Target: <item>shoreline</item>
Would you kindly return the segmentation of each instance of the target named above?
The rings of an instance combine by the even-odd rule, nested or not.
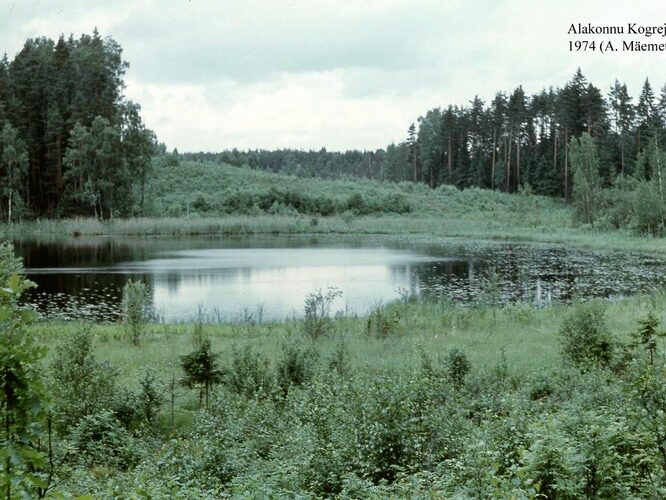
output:
[[[53,242],[86,237],[195,237],[281,235],[315,236],[324,235],[385,237],[426,240],[434,243],[440,238],[453,238],[566,246],[601,250],[624,251],[658,254],[666,254],[666,238],[643,237],[630,234],[625,231],[608,231],[571,227],[552,228],[539,225],[521,226],[511,225],[475,218],[457,218],[453,220],[429,216],[369,216],[357,217],[262,216],[233,215],[228,217],[158,218],[117,219],[103,222],[93,219],[40,220],[28,222],[0,225],[0,240]]]

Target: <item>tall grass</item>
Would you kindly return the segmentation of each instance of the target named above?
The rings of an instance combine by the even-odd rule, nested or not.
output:
[[[423,351],[436,358],[454,347],[463,348],[476,370],[495,366],[502,351],[510,371],[535,370],[558,366],[561,348],[558,334],[563,320],[574,306],[562,304],[539,308],[519,303],[499,308],[494,315],[490,307],[467,308],[439,301],[391,304],[386,314],[398,320],[388,336],[368,335],[366,317],[332,317],[329,332],[315,342],[323,360],[331,357],[342,341],[351,355],[351,367],[353,372],[371,372],[388,370],[407,373],[420,366]],[[193,350],[194,324],[153,324],[146,327],[140,351],[129,347],[121,325],[95,325],[91,327],[99,357],[119,367],[129,382],[137,384],[146,366],[150,366],[159,375],[165,377],[174,369],[174,362],[180,354]],[[226,365],[230,360],[234,346],[251,343],[254,349],[275,363],[283,342],[297,340],[307,345],[313,341],[303,332],[302,320],[285,320],[246,325],[235,323],[210,323],[202,326],[215,351],[221,353],[221,362]],[[666,323],[666,293],[657,292],[646,296],[638,296],[614,302],[603,302],[606,309],[606,323],[610,331],[626,342],[637,327],[636,319],[654,310],[662,322]],[[45,321],[30,328],[45,344],[53,345],[82,326],[78,323]]]

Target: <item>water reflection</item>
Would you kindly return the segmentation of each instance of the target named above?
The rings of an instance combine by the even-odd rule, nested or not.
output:
[[[501,301],[527,301],[539,304],[582,297],[610,297],[651,290],[666,284],[666,265],[660,257],[637,254],[596,252],[520,244],[502,244],[476,241],[444,240],[439,244],[383,243],[351,238],[254,237],[250,238],[144,239],[76,239],[61,243],[18,243],[17,250],[24,258],[28,274],[40,287],[27,298],[47,315],[116,321],[119,317],[122,288],[128,279],[140,279],[150,286],[154,308],[158,316],[167,321],[191,319],[200,308],[219,319],[236,317],[240,311],[256,311],[259,306],[265,319],[281,319],[291,314],[301,315],[306,294],[328,286],[339,288],[344,293],[333,308],[363,314],[377,303],[395,300],[401,288],[415,294],[435,296],[450,301],[468,303],[480,300],[494,281]]]

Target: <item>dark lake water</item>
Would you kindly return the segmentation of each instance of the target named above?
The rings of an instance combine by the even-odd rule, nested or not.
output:
[[[222,238],[78,238],[55,243],[18,242],[15,249],[24,259],[28,276],[39,285],[26,299],[48,316],[116,321],[120,314],[123,285],[130,279],[144,281],[150,287],[152,304],[157,318],[166,321],[190,320],[201,314],[213,320],[256,319],[283,319],[290,316],[302,316],[305,296],[316,290],[334,286],[343,293],[332,309],[362,314],[378,304],[395,300],[406,294],[434,296],[455,302],[470,303],[478,300],[494,280],[497,284],[502,301],[525,301],[539,305],[582,297],[616,297],[651,291],[666,285],[666,260],[660,256],[614,252],[600,252],[525,244],[509,244],[453,239],[425,244],[386,240],[331,237],[228,237]]]

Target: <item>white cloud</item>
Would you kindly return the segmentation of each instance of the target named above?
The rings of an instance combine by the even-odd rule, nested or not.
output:
[[[376,148],[404,138],[408,124],[434,106],[466,103],[476,94],[489,101],[497,90],[510,91],[521,83],[528,93],[565,82],[580,65],[587,77],[605,93],[615,78],[625,81],[635,96],[647,75],[657,89],[666,82],[664,53],[569,53],[567,29],[571,23],[664,23],[662,1],[650,0],[633,6],[619,0],[565,1],[508,0],[501,2],[446,0],[366,0],[362,2],[323,0],[143,1],[122,0],[100,4],[73,0],[39,1],[0,0],[0,45],[12,58],[27,37],[89,32],[95,26],[121,43],[129,66],[126,95],[142,104],[147,123],[168,146],[184,150],[219,150],[227,147]]]

